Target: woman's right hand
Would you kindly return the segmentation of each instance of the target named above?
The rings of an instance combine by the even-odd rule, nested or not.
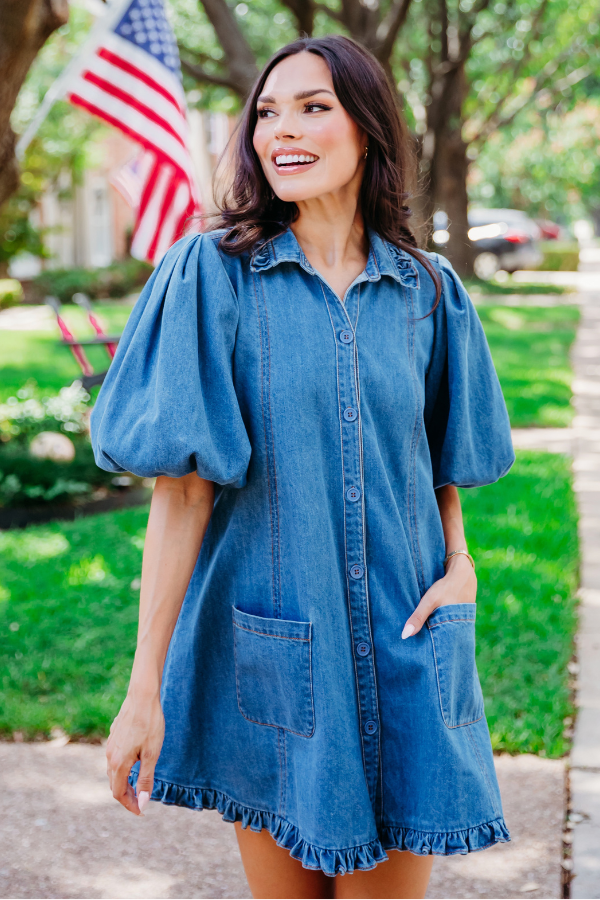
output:
[[[163,743],[165,727],[163,714],[158,690],[152,694],[134,692],[130,689],[118,715],[112,724],[106,748],[107,772],[114,798],[135,815],[142,815],[153,789],[154,771]],[[131,768],[137,760],[141,761],[137,785],[137,796],[128,780]]]
[[[157,478],[153,494],[144,549],[140,597],[140,615],[137,645],[128,693],[119,713],[111,727],[106,750],[108,764],[107,771],[113,795],[123,806],[135,815],[141,815],[153,788],[154,771],[164,740],[165,725],[160,700],[160,686],[165,659],[186,591],[195,566],[214,505],[214,484],[192,473],[179,478],[163,476]],[[141,760],[136,794],[128,782],[131,766]]]

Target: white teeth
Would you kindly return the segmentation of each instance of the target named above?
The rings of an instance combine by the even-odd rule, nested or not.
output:
[[[310,163],[316,161],[317,157],[309,155],[280,155],[275,158],[275,162],[277,166],[286,165],[290,165],[300,163]]]

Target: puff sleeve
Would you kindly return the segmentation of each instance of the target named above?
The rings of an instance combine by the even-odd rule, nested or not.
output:
[[[222,484],[244,485],[251,449],[233,385],[232,362],[238,319],[237,299],[211,235],[198,235],[180,240],[168,251],[145,287],[129,319],[91,416],[91,434],[96,463],[103,469],[116,472],[128,471],[143,477],[162,475],[177,477],[196,471],[200,477]]]
[[[492,483],[507,473],[514,461],[509,419],[504,400],[483,329],[472,302],[459,278],[445,258],[437,256],[442,282],[442,298],[434,313],[435,331],[432,355],[426,379],[425,406],[425,424],[431,458],[434,489],[450,484],[462,487],[474,487]]]

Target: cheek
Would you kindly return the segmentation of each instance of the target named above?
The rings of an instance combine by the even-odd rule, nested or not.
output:
[[[356,128],[353,122],[348,123],[345,118],[337,118],[319,123],[315,122],[314,127],[311,131],[311,136],[315,142],[321,149],[328,161],[334,169],[340,166],[346,169],[355,167],[360,156]]]
[[[262,123],[260,119],[255,128],[253,139],[253,145],[256,152],[261,159],[266,151],[269,138],[265,132],[265,129],[260,127]]]

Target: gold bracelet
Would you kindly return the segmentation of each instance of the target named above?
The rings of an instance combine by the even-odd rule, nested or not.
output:
[[[456,555],[465,555],[469,560],[474,570],[475,570],[475,564],[473,558],[467,550],[460,549],[453,551],[446,556],[444,560],[444,567],[448,563],[450,559]]]

